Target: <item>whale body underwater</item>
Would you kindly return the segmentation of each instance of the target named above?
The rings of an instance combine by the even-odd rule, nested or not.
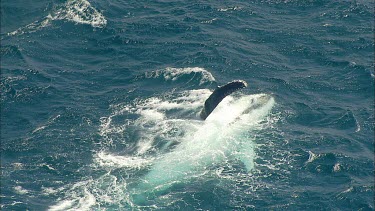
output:
[[[149,195],[144,193],[153,193],[153,197],[157,191],[164,191],[173,185],[176,184],[189,182],[192,178],[196,178],[205,174],[209,168],[231,160],[236,160],[243,164],[244,169],[249,172],[253,169],[254,165],[253,160],[255,156],[253,140],[249,140],[249,134],[253,130],[257,128],[258,122],[262,121],[270,112],[275,103],[274,98],[267,94],[241,95],[234,97],[229,95],[238,90],[247,87],[246,81],[237,80],[229,83],[214,90],[206,100],[204,106],[199,115],[202,120],[197,129],[193,132],[184,136],[178,145],[168,152],[155,159],[149,170],[139,183],[136,188],[134,199],[135,204],[143,204],[147,200]]]

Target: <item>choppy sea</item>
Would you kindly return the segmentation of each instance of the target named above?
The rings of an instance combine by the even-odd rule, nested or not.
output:
[[[1,0],[1,210],[374,210],[374,2],[369,0],[346,1],[326,0],[185,1],[157,0],[144,1],[126,0]],[[206,121],[198,119],[205,100],[216,87],[238,79],[246,81],[249,86],[226,98]]]

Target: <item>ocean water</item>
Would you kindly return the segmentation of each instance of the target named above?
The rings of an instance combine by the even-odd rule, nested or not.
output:
[[[1,210],[374,210],[374,2],[369,0],[346,1],[320,0],[191,1],[53,0],[1,0]],[[246,80],[248,87],[226,98],[205,122],[198,119],[205,100],[216,87],[237,79]]]

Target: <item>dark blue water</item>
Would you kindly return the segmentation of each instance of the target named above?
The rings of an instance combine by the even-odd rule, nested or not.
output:
[[[374,210],[374,42],[373,37],[374,1],[267,0],[263,1],[184,1],[60,0],[46,1],[2,0],[1,8],[1,210],[180,210]],[[204,101],[215,87],[236,79],[246,80],[249,86],[223,102],[217,113],[205,122],[197,118]],[[240,113],[248,107],[246,99],[260,100],[265,95],[269,101],[261,103],[259,108],[249,113]]]

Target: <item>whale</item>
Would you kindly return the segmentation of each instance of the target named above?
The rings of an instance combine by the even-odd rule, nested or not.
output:
[[[271,111],[276,103],[271,93],[249,94],[244,88],[248,85],[243,81],[233,81],[214,90],[206,89],[198,89],[175,91],[158,96],[153,95],[144,99],[136,99],[128,103],[115,104],[112,113],[107,117],[100,118],[100,135],[106,139],[100,152],[94,155],[92,167],[97,171],[95,175],[86,178],[73,184],[67,184],[60,188],[64,196],[58,199],[56,204],[49,207],[48,210],[77,210],[88,209],[97,207],[105,209],[144,210],[165,209],[171,206],[175,207],[183,204],[186,197],[197,195],[197,200],[207,199],[203,193],[219,190],[232,185],[245,183],[246,191],[251,183],[252,174],[257,171],[256,150],[262,147],[260,140],[266,140],[268,131],[278,114]],[[114,140],[121,141],[120,145],[114,144]]]
[[[203,121],[199,124],[192,120],[197,126],[196,130],[184,136],[177,146],[169,151],[157,157],[146,173],[139,182],[133,195],[135,204],[145,204],[154,197],[160,195],[159,193],[167,191],[171,187],[178,184],[182,184],[201,177],[207,174],[208,169],[216,168],[224,164],[232,161],[242,163],[244,171],[250,173],[254,167],[253,160],[255,156],[254,145],[254,137],[251,132],[258,129],[259,124],[271,111],[275,103],[274,98],[268,94],[239,95],[233,96],[232,93],[247,86],[246,81],[236,80],[215,89],[205,101],[203,107],[200,111],[199,115]]]
[[[204,106],[200,113],[200,117],[203,121],[204,120],[208,117],[221,101],[227,96],[240,89],[247,87],[247,83],[245,81],[241,80],[236,80],[225,84],[227,85],[220,86],[214,90],[212,94],[208,97],[204,104]]]

